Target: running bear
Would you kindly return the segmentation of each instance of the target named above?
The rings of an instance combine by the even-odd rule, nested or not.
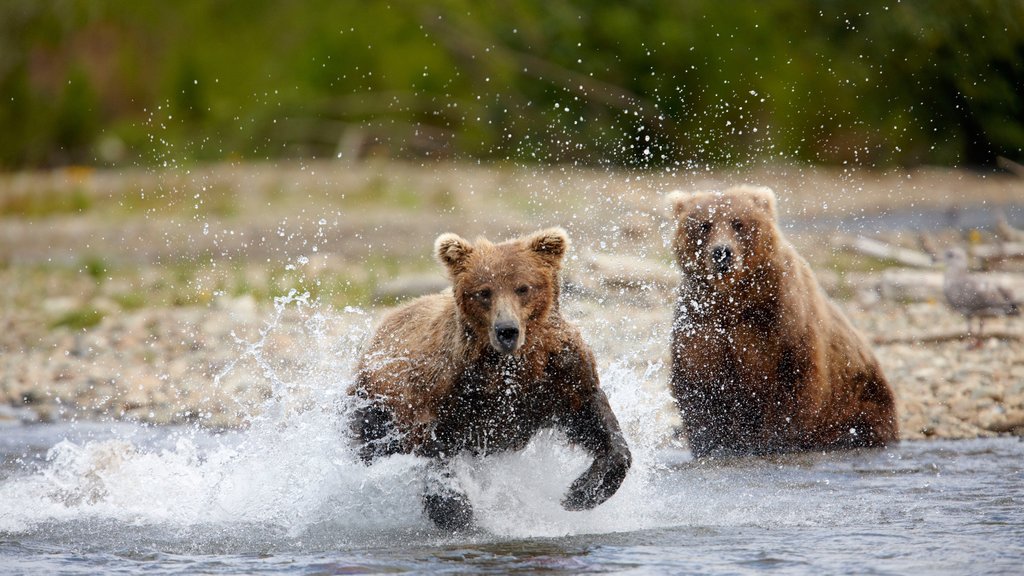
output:
[[[564,229],[552,228],[496,245],[480,237],[474,244],[450,232],[436,239],[435,254],[450,276],[452,289],[415,299],[385,315],[361,358],[354,387],[348,392],[361,400],[352,423],[364,463],[394,453],[412,453],[433,459],[423,499],[426,514],[443,530],[461,529],[472,522],[472,507],[449,470],[449,460],[464,450],[479,455],[522,449],[539,429],[560,427],[571,442],[589,451],[595,458],[591,466],[573,482],[561,503],[566,510],[586,510],[601,504],[617,491],[631,464],[631,454],[606,397],[600,387],[593,354],[575,327],[564,320],[559,311],[559,272],[569,241]]]
[[[898,441],[898,428],[894,396],[869,346],[819,286],[807,262],[791,246],[777,227],[776,198],[769,188],[744,186],[720,192],[674,193],[670,196],[677,226],[674,241],[675,258],[682,272],[672,331],[671,391],[682,414],[684,430],[695,457],[753,454],[881,446]]]

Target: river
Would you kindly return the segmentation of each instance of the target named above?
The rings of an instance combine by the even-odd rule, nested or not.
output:
[[[91,423],[23,425],[4,428],[0,442],[0,571],[7,573],[88,574],[261,573],[330,574],[418,572],[471,573],[547,572],[566,573],[636,571],[644,573],[1019,574],[1024,561],[1024,443],[1017,438],[905,442],[889,449],[699,463],[670,442],[632,435],[637,462],[619,493],[592,512],[566,512],[557,505],[562,492],[588,460],[557,433],[541,433],[522,453],[460,460],[457,472],[476,509],[477,527],[460,534],[442,534],[425,519],[418,503],[424,465],[419,458],[396,456],[366,468],[354,459],[350,447],[336,435],[339,420],[326,409],[293,414],[286,422],[257,422],[247,430],[217,433],[198,429]]]

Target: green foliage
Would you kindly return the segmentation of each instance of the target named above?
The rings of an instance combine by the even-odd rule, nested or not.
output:
[[[989,165],[1000,155],[1021,160],[1024,140],[1024,4],[1017,0],[973,0],[895,3],[879,0],[690,0],[473,2],[469,0],[370,2],[339,0],[224,2],[189,0],[173,2],[10,0],[0,5],[0,168],[89,162],[163,164],[242,157],[369,155],[473,158],[645,166],[669,164],[740,164],[764,158],[878,165],[928,163]],[[99,146],[104,139],[124,146]]]
[[[12,216],[30,218],[44,218],[50,216],[62,214],[81,214],[90,210],[94,206],[93,198],[79,186],[68,191],[64,190],[54,190],[10,192],[0,196],[0,217]]]
[[[108,271],[108,265],[100,256],[91,256],[83,260],[81,271],[91,277],[96,284],[102,284],[106,278]]]
[[[82,330],[90,328],[100,323],[104,316],[102,312],[93,308],[86,307],[69,311],[56,320],[50,327],[57,328],[65,327],[74,330]]]
[[[132,291],[113,295],[112,299],[125,311],[134,311],[144,308],[147,304],[147,296],[141,292],[137,291]]]
[[[85,163],[89,161],[91,145],[99,130],[98,108],[99,102],[89,77],[82,69],[74,68],[69,73],[67,81],[53,117],[54,124],[52,131],[55,144],[58,148],[54,152],[64,161],[76,163]]]

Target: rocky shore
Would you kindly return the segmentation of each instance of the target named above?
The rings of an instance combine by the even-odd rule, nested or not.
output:
[[[281,312],[250,297],[220,298],[204,308],[145,309],[106,317],[98,325],[82,330],[63,329],[50,331],[26,351],[0,355],[0,423],[32,423],[74,418],[128,420],[159,424],[197,422],[210,427],[243,427],[248,418],[260,413],[266,400],[275,394],[294,394],[296,403],[311,393],[320,397],[341,393],[358,347],[376,311],[362,313],[289,305]],[[1003,434],[1024,435],[1024,330],[1019,338],[989,338],[977,346],[967,339],[932,343],[914,342],[914,335],[963,328],[963,321],[938,302],[905,304],[883,303],[867,309],[846,301],[843,306],[859,328],[869,336],[898,334],[904,341],[876,345],[875,350],[898,396],[903,438],[965,438]],[[631,365],[639,385],[653,392],[665,391],[670,300],[654,305],[654,295],[646,293],[642,307],[627,304],[624,297],[599,299],[568,297],[566,312],[580,324],[604,367],[616,362]],[[10,318],[1,327],[7,350],[25,329]],[[666,403],[661,417],[675,418],[672,408]]]
[[[5,301],[0,317],[0,426],[73,419],[136,421],[155,424],[194,423],[212,427],[242,427],[275,396],[297,407],[338,397],[367,329],[379,312],[396,300],[444,285],[428,253],[433,236],[449,229],[503,236],[539,225],[565,223],[575,245],[567,269],[564,309],[582,328],[603,367],[626,364],[646,391],[665,391],[667,348],[675,272],[665,257],[665,229],[656,200],[669,184],[647,182],[609,194],[607,176],[594,176],[554,197],[537,191],[558,181],[557,173],[533,177],[516,200],[514,177],[488,172],[439,182],[411,169],[406,176],[349,183],[348,194],[359,202],[332,204],[330,192],[280,214],[239,187],[230,194],[231,211],[213,215],[177,208],[173,214],[147,205],[140,212],[123,211],[124,199],[151,185],[143,174],[119,179],[106,173],[84,183],[59,185],[97,195],[93,210],[80,214],[25,215],[9,211],[1,217],[0,282]],[[898,397],[902,436],[907,439],[1024,435],[1024,326],[1018,317],[988,323],[994,335],[978,344],[957,335],[966,331],[963,319],[948,309],[937,294],[924,290],[910,300],[877,294],[871,284],[893,264],[838,255],[829,247],[829,226],[790,234],[855,324],[870,339]],[[794,177],[775,178],[788,218],[814,217],[813,181],[836,190],[868,188],[860,205],[848,195],[835,196],[845,215],[882,202],[888,185],[902,207],[913,203],[921,191],[841,175],[816,173],[801,178],[791,193],[782,187]],[[1024,189],[1018,181],[973,180],[959,173],[947,175],[978,194],[952,199],[963,204],[1012,199]],[[0,200],[27,193],[36,183],[10,180],[0,186]],[[426,198],[401,204],[400,186],[426,187]],[[216,177],[260,190],[263,180],[233,173]],[[293,290],[312,293],[286,303],[275,298]],[[291,177],[273,171],[270,187]],[[676,417],[667,401],[657,417]],[[587,204],[597,188],[607,202]],[[365,186],[384,189],[362,198]],[[967,230],[953,230],[950,237],[958,240]],[[176,252],[201,256],[170,258]]]

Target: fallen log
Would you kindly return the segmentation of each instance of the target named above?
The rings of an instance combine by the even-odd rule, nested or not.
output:
[[[1002,261],[1024,259],[1024,242],[1006,242],[1002,243],[977,245],[971,248],[971,254],[981,262],[982,268],[988,268],[992,263]]]
[[[996,160],[999,167],[1012,173],[1019,177],[1024,178],[1024,166],[1019,163],[1002,156],[998,156]]]
[[[933,235],[927,232],[920,232],[918,239],[918,243],[924,252],[932,258],[934,263],[942,260],[942,250],[941,245]]]
[[[917,334],[901,334],[875,335],[872,339],[873,344],[881,346],[896,344],[934,344],[955,341],[973,341],[975,335],[970,334],[963,330],[953,330],[940,332]],[[1019,341],[1024,339],[1024,333],[1003,329],[994,329],[983,332],[982,339],[994,338],[1002,340]]]
[[[931,268],[936,265],[931,256],[919,251],[892,245],[887,243],[862,236],[858,236],[854,238],[839,237],[833,242],[838,246],[856,253],[884,260],[894,261],[906,266],[921,268]]]
[[[898,302],[920,302],[931,301],[946,302],[943,291],[944,273],[940,270],[925,270],[914,268],[889,268],[878,274],[848,274],[847,278],[855,288],[876,293],[883,299]],[[983,278],[988,282],[1004,288],[1010,292],[1016,300],[1024,301],[1024,275],[1019,274],[990,272],[992,273],[971,273]]]
[[[905,266],[917,268],[933,268],[937,266],[936,255],[941,256],[941,251],[936,244],[934,238],[922,234],[918,241],[929,253],[893,245],[875,239],[859,236],[853,238],[845,237],[838,237],[832,242],[838,247],[855,253],[883,260],[893,261]],[[982,269],[989,269],[992,264],[1003,261],[1024,259],[1024,241],[1020,241],[973,245],[970,249],[971,255],[979,261]],[[1023,232],[1012,228],[1010,234]]]
[[[1024,231],[1013,227],[1009,224],[1008,220],[1004,212],[999,211],[996,216],[996,230],[999,237],[1003,240],[1009,242],[1024,242]]]
[[[898,268],[886,269],[878,276],[877,285],[878,293],[887,300],[901,302],[919,302],[943,299],[943,273],[938,271]]]

